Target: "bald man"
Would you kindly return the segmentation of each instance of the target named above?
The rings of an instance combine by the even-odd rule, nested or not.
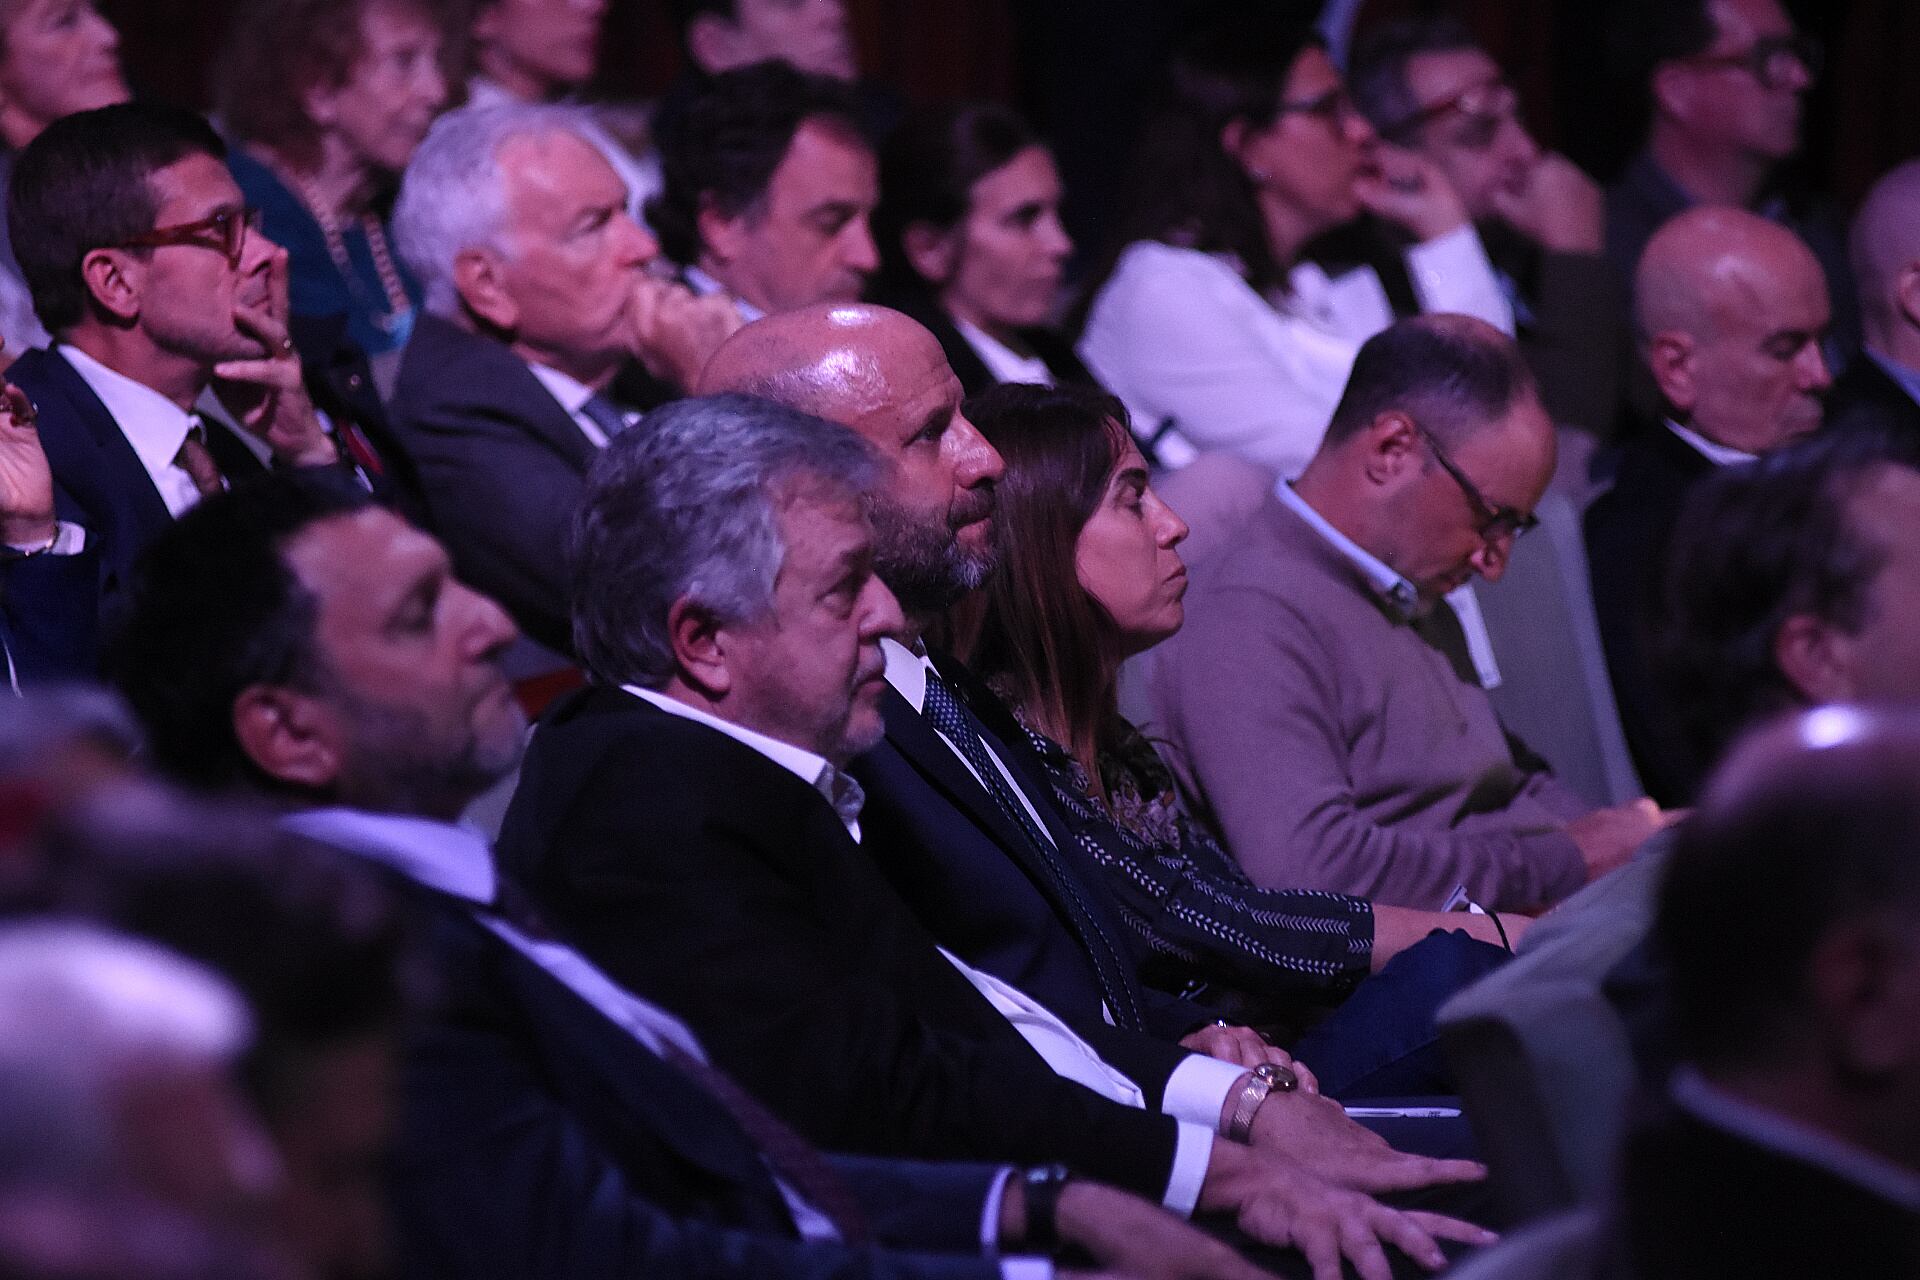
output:
[[[1685,804],[1695,770],[1672,708],[1655,687],[1645,655],[1659,573],[1687,491],[1715,468],[1753,460],[1818,429],[1831,376],[1821,349],[1831,318],[1825,279],[1813,253],[1791,232],[1754,214],[1726,207],[1702,207],[1674,217],[1649,242],[1635,276],[1635,314],[1641,351],[1665,405],[1665,418],[1623,446],[1615,485],[1589,508],[1585,525],[1593,594],[1612,683],[1635,763],[1650,794],[1664,804]]]
[[[1909,161],[1886,174],[1874,185],[1853,223],[1850,247],[1853,268],[1860,293],[1865,342],[1862,358],[1852,363],[1829,397],[1828,421],[1836,431],[1879,427],[1920,440],[1920,161]]]

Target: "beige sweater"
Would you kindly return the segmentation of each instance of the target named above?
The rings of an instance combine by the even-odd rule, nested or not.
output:
[[[1148,656],[1153,719],[1146,729],[1166,753],[1193,814],[1214,829],[1254,881],[1264,887],[1308,888],[1362,895],[1390,904],[1438,910],[1457,884],[1485,905],[1515,910],[1559,899],[1585,883],[1584,865],[1563,824],[1591,808],[1547,774],[1522,769],[1483,690],[1381,600],[1357,567],[1279,500],[1269,498],[1243,529],[1239,544],[1197,570],[1182,632]]]

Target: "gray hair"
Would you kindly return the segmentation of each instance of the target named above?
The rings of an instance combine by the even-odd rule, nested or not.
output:
[[[757,397],[726,393],[669,403],[614,440],[593,465],[575,522],[572,551],[574,644],[584,664],[601,682],[659,688],[676,668],[667,614],[677,600],[690,597],[725,622],[751,621],[770,610],[775,583],[786,552],[776,508],[794,484],[813,481],[863,496],[879,479],[879,463],[864,439],[843,426]]]
[[[0,1098],[0,1182],[100,1186],[116,1183],[117,1136],[113,1130],[116,1092],[142,1072],[161,1065],[233,1067],[252,1039],[251,1018],[236,991],[210,970],[151,943],[117,935],[89,924],[48,920],[0,927]]]
[[[404,173],[391,222],[400,257],[424,288],[426,310],[443,317],[458,314],[460,301],[453,274],[454,261],[463,250],[480,247],[511,253],[505,234],[507,216],[504,177],[497,155],[507,144],[520,139],[571,133],[605,155],[612,144],[585,109],[561,104],[512,104],[459,108],[438,117],[415,152]]]

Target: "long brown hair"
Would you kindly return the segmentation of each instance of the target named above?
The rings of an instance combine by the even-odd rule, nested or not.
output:
[[[1122,656],[1119,630],[1109,614],[1079,583],[1075,552],[1080,533],[1104,499],[1110,478],[1131,437],[1126,407],[1112,395],[1086,388],[1002,384],[966,401],[965,414],[1006,460],[995,511],[1002,565],[976,599],[977,634],[964,658],[981,677],[1009,686],[1014,700],[1034,714],[1045,731],[1064,735],[1063,743],[1099,787],[1096,757],[1117,717],[1117,674]]]

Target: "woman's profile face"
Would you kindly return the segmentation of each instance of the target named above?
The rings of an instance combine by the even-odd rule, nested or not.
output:
[[[1130,655],[1144,650],[1174,634],[1183,622],[1187,572],[1177,546],[1188,534],[1188,525],[1149,487],[1147,465],[1130,439],[1110,474],[1101,501],[1080,532],[1075,545],[1075,571],[1081,587],[1110,615],[1119,631],[1123,652]]]
[[[1354,107],[1338,72],[1322,49],[1309,46],[1295,59],[1282,90],[1279,113],[1269,125],[1248,132],[1236,155],[1264,200],[1277,201],[1292,217],[1303,240],[1357,217],[1361,207],[1355,187],[1370,164],[1375,132]]]

